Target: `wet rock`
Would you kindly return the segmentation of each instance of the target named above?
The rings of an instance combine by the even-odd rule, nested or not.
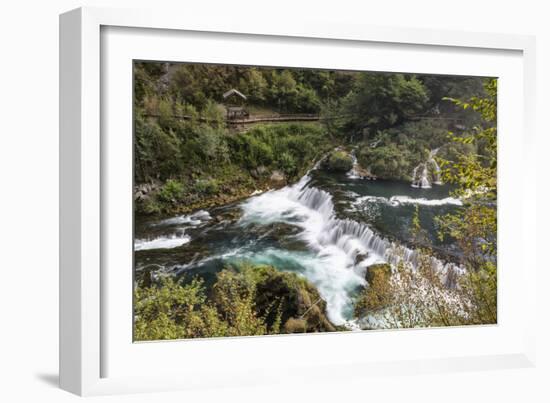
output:
[[[277,301],[281,320],[286,330],[287,324],[290,332],[302,332],[305,326],[305,332],[335,331],[335,328],[326,316],[326,303],[321,297],[317,289],[305,279],[290,272],[281,272],[270,266],[261,266],[253,269],[256,277],[256,305],[259,310],[260,314],[266,314],[268,323],[273,321],[277,312],[273,310],[273,301]]]
[[[359,165],[356,165],[354,168],[355,174],[361,178],[364,179],[375,179],[375,177],[370,171],[370,170],[364,168]]]
[[[270,182],[272,186],[284,186],[286,183],[286,178],[284,174],[280,171],[278,170],[274,170],[271,175],[270,178]]]
[[[253,178],[258,179],[266,175],[268,171],[266,167],[264,166],[258,166],[250,171],[250,173]]]
[[[159,183],[153,182],[151,183],[146,183],[140,184],[134,187],[134,200],[137,201],[145,201],[149,199],[153,193],[159,189],[160,185]]]
[[[355,262],[353,263],[357,266],[358,265],[366,259],[367,259],[369,255],[368,253],[363,253],[365,254],[358,254],[355,258]]]
[[[305,333],[307,330],[307,321],[303,319],[298,319],[292,317],[288,319],[284,325],[284,331],[287,333]]]
[[[391,273],[391,266],[386,263],[381,263],[379,264],[374,264],[368,267],[366,273],[365,278],[369,284],[372,283],[373,279],[378,276],[383,276],[381,277],[389,280]]]
[[[234,209],[232,210],[224,211],[220,213],[215,216],[214,217],[213,221],[217,223],[224,222],[234,222],[239,220],[243,213],[242,210],[238,209]]]

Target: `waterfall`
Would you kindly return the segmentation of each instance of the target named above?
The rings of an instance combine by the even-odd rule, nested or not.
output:
[[[350,293],[359,286],[365,286],[365,274],[369,266],[375,263],[386,262],[395,265],[401,262],[410,265],[413,269],[417,267],[420,256],[418,251],[401,246],[378,235],[366,224],[350,219],[341,219],[336,216],[332,196],[327,192],[310,185],[311,178],[307,174],[298,183],[248,199],[242,206],[243,212],[240,223],[245,226],[251,223],[268,224],[278,222],[285,222],[299,227],[303,230],[296,236],[308,245],[309,249],[318,257],[315,263],[307,263],[310,267],[304,275],[317,286],[322,296],[327,302],[327,313],[332,322],[338,325],[345,324],[352,325],[346,320],[353,304]],[[452,264],[446,264],[434,257],[430,257],[431,265],[442,277],[445,283],[458,268]]]
[[[353,261],[359,253],[367,253],[375,256],[380,260],[395,264],[400,261],[411,264],[416,268],[419,255],[417,251],[396,244],[378,235],[367,225],[351,219],[340,219],[336,217],[332,197],[328,192],[310,186],[306,183],[301,189],[294,188],[289,196],[312,210],[319,212],[324,217],[323,230],[316,233],[317,237],[312,244],[317,243],[322,246],[336,246],[345,251]],[[445,265],[439,259],[432,257],[433,268],[444,269]]]
[[[442,185],[441,177],[440,168],[437,162],[434,158],[440,148],[437,148],[430,151],[429,156],[427,161],[419,164],[413,169],[411,186],[415,188],[420,188],[424,189],[431,188],[431,184]],[[430,181],[430,173],[434,182],[431,183]],[[428,168],[429,164],[432,168],[430,172]],[[418,173],[419,169],[421,169],[421,173],[419,176]]]
[[[434,169],[433,174],[434,178],[434,182],[433,183],[437,185],[441,185],[442,184],[441,177],[441,170],[437,162],[434,157],[437,153],[439,149],[439,148],[436,149],[431,151],[430,154],[429,163],[431,163]]]
[[[357,170],[358,164],[357,158],[354,150],[351,154],[353,164],[351,170],[346,173],[347,177],[351,179],[362,179],[362,177]]]
[[[415,188],[427,189],[432,187],[428,178],[428,169],[426,163],[422,163],[418,165],[413,169],[412,180],[413,178],[411,186]],[[420,176],[418,173],[420,168],[421,170]]]
[[[346,174],[347,177],[351,179],[360,179],[375,180],[376,178],[375,176],[371,175],[370,170],[367,170],[361,167],[358,161],[355,150],[351,152],[352,163],[352,167]]]

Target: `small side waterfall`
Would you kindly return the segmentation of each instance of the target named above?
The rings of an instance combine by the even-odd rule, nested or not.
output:
[[[441,176],[441,170],[437,162],[434,158],[440,148],[430,150],[429,156],[427,161],[419,164],[413,169],[411,186],[415,188],[419,188],[426,189],[431,188],[431,184],[438,185],[442,185]],[[432,182],[429,182],[431,178]]]
[[[439,185],[443,184],[442,183],[441,178],[441,171],[440,167],[434,157],[435,157],[440,148],[436,148],[438,149],[431,150],[428,162],[432,165],[433,169],[434,184]]]
[[[362,177],[359,173],[357,169],[358,167],[358,161],[354,150],[351,154],[353,165],[351,170],[346,173],[347,177],[351,179],[361,179]]]
[[[352,167],[346,174],[347,177],[351,179],[361,179],[374,180],[377,178],[371,174],[370,169],[365,169],[359,165],[355,150],[350,153],[352,160]]]
[[[411,186],[415,188],[419,188],[428,189],[432,187],[428,178],[428,172],[427,163],[421,163],[414,168],[412,176],[412,182]],[[417,173],[420,171],[420,174]]]

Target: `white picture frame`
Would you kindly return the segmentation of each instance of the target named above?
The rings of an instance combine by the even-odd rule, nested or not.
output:
[[[277,382],[292,383],[306,379],[321,380],[328,376],[342,378],[384,373],[392,375],[425,372],[475,370],[534,366],[535,360],[535,322],[528,312],[534,312],[537,262],[526,234],[537,232],[535,210],[529,207],[526,192],[517,191],[516,196],[506,194],[507,184],[515,180],[513,170],[506,169],[506,158],[514,153],[523,161],[529,161],[535,153],[536,139],[534,130],[535,56],[535,39],[529,36],[364,26],[323,22],[292,25],[240,19],[207,19],[161,11],[82,8],[60,15],[60,382],[62,388],[80,395],[123,393]],[[521,132],[515,148],[510,137],[504,137],[498,153],[505,167],[499,169],[499,186],[503,185],[499,198],[499,251],[517,244],[515,261],[521,265],[518,283],[507,281],[510,271],[499,271],[499,318],[502,313],[500,301],[508,308],[509,290],[522,296],[522,305],[515,310],[524,312],[521,322],[511,316],[495,327],[460,328],[322,335],[257,337],[232,340],[177,341],[128,345],[127,341],[117,341],[117,334],[127,334],[117,312],[127,312],[127,306],[108,297],[127,277],[113,277],[105,270],[110,260],[105,228],[112,239],[105,211],[112,211],[110,182],[123,183],[128,171],[118,172],[122,182],[116,182],[114,173],[109,171],[109,154],[116,150],[124,152],[125,142],[113,143],[112,128],[121,123],[122,132],[127,133],[131,96],[119,120],[111,122],[104,108],[125,95],[131,81],[116,75],[104,58],[121,58],[114,67],[124,65],[129,72],[126,61],[136,57],[131,38],[141,31],[145,59],[182,61],[180,56],[151,52],[151,43],[177,41],[190,32],[195,39],[214,35],[212,41],[249,40],[264,46],[295,45],[302,49],[319,45],[338,51],[347,47],[363,52],[362,47],[395,48],[394,60],[399,60],[399,52],[417,52],[433,58],[430,52],[446,52],[452,58],[463,52],[489,58],[510,55],[510,78],[510,91],[499,92],[499,113],[509,110],[503,94],[516,95],[514,106],[520,106],[522,114],[499,120],[499,134],[513,128]],[[395,348],[393,355],[366,357],[352,349],[369,338],[389,344],[396,343],[439,346],[412,355]],[[339,347],[347,352],[347,361],[329,356],[316,361],[312,349]],[[307,367],[301,366],[297,361],[276,361],[281,351],[302,351]],[[269,64],[275,62],[260,51],[245,60],[255,64]],[[228,62],[229,55],[221,55],[206,60],[199,52],[192,61]],[[207,365],[216,359],[220,361],[217,371],[199,363],[199,354],[208,354]],[[490,74],[481,64],[455,73]],[[536,189],[536,174],[523,179],[523,188]],[[463,339],[464,347],[445,350],[444,344]],[[263,367],[255,357],[270,357],[272,365]],[[145,366],[141,369],[132,364],[132,357],[138,355]],[[398,69],[398,61],[392,66],[376,65],[373,69]],[[323,67],[312,51],[312,67]],[[517,217],[501,214],[501,202],[505,211],[516,211]],[[166,358],[178,354],[189,358],[185,361]],[[164,367],[155,376],[153,362]],[[116,361],[130,363],[126,366],[109,364]],[[473,347],[473,340],[482,340],[477,348]],[[495,339],[494,348],[483,350]],[[131,296],[131,282],[125,289]],[[107,40],[104,33],[115,33]],[[131,254],[131,247],[121,253]]]

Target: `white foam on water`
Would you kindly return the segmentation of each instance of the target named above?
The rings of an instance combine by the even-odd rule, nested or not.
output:
[[[141,250],[164,249],[169,249],[178,247],[190,242],[192,238],[184,233],[184,229],[197,226],[211,219],[209,212],[204,210],[201,210],[189,215],[183,215],[162,220],[162,221],[152,224],[154,226],[180,226],[179,230],[177,234],[165,235],[150,239],[136,239],[134,243],[134,250],[137,251]]]
[[[209,212],[204,210],[201,210],[189,215],[183,215],[163,220],[155,224],[155,226],[172,225],[186,225],[195,226],[200,224],[211,219]]]
[[[392,196],[389,201],[399,204],[414,204],[430,206],[454,205],[458,206],[462,206],[462,203],[461,199],[449,197],[441,199],[412,198],[408,196]]]
[[[337,325],[348,325],[353,303],[350,296],[351,291],[365,285],[365,272],[367,267],[375,263],[386,262],[393,264],[403,261],[415,267],[419,257],[418,252],[395,244],[373,232],[368,225],[349,219],[340,219],[336,216],[331,195],[327,192],[309,185],[310,178],[307,174],[297,184],[250,198],[242,204],[243,214],[239,222],[244,226],[250,223],[267,224],[283,222],[298,226],[303,229],[296,236],[306,243],[313,254],[310,258],[300,257],[304,276],[314,284],[327,304],[327,313],[330,320]],[[455,265],[445,263],[431,256],[431,264],[443,275]],[[397,198],[385,199],[388,203],[424,203],[426,199]],[[456,203],[451,200],[445,200],[444,203]],[[277,254],[286,254],[284,250]],[[287,260],[292,258],[286,255]]]
[[[406,204],[413,205],[438,206],[448,205],[463,206],[461,199],[449,197],[440,199],[412,198],[408,196],[402,196],[398,195],[388,198],[380,196],[374,196],[368,195],[357,198],[352,204],[355,205],[360,205],[366,202],[371,202],[380,203],[395,207]]]
[[[242,204],[243,212],[240,222],[243,226],[249,223],[270,224],[276,222],[284,222],[301,227],[303,232],[296,235],[308,245],[313,254],[310,258],[300,257],[304,276],[315,285],[327,303],[327,313],[331,321],[338,325],[347,323],[352,303],[350,296],[351,291],[366,284],[364,276],[366,267],[371,264],[383,260],[383,255],[386,248],[386,241],[378,237],[366,226],[351,220],[341,220],[336,218],[331,195],[324,191],[307,185],[311,178],[305,176],[295,185],[266,193],[248,200]],[[360,263],[356,264],[358,256],[364,257]],[[293,259],[288,254],[285,259]],[[286,252],[279,250],[278,255]]]
[[[166,249],[175,248],[190,242],[191,238],[184,234],[183,235],[163,236],[157,238],[151,239],[136,239],[134,243],[134,251],[144,250],[161,249]]]

